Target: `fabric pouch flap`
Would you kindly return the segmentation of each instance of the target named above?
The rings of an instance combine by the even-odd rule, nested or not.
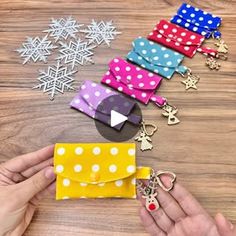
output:
[[[132,123],[137,124],[140,122],[141,118],[140,116],[135,116],[131,113],[136,103],[117,93],[113,92],[109,89],[103,86],[92,81],[86,80],[81,87],[78,93],[71,102],[70,104],[73,108],[77,109],[93,118],[94,118],[106,124],[110,125],[111,110],[115,110],[128,117],[128,121]],[[118,125],[113,127],[118,130],[122,128],[125,122],[123,122]]]
[[[145,38],[139,37],[133,41],[132,46],[133,44],[133,49],[128,53],[127,58],[130,61],[139,65],[144,68],[161,75],[168,79],[172,77],[175,72],[178,72],[184,74],[188,68],[186,66],[182,66],[181,63],[184,58],[184,55],[174,51],[154,42],[149,40]]]
[[[150,176],[150,168],[136,168],[135,147],[135,143],[73,143],[75,144],[67,143],[59,143],[55,145],[54,160],[54,166],[55,172],[57,175],[56,192],[57,199],[63,199],[63,196],[72,197],[101,197],[101,193],[105,197],[117,197],[118,194],[121,197],[133,197],[136,193],[135,182],[136,178],[148,179]]]
[[[221,18],[210,13],[197,8],[185,3],[184,2],[178,10],[176,15],[172,18],[171,22],[176,23],[185,27],[191,30],[199,33],[208,38],[213,33],[220,36],[220,32],[216,30],[220,25],[222,20]]]
[[[120,58],[114,58],[109,64],[110,71],[112,72],[116,79],[131,88],[133,88],[141,90],[154,90],[159,87],[162,78],[154,75],[145,70],[140,69],[137,70],[136,66],[135,66]]]
[[[162,78],[152,73],[142,69],[120,58],[114,58],[109,64],[109,69],[107,73],[103,77],[101,82],[108,85],[113,88],[117,89],[117,90],[134,98],[146,104],[151,100],[158,106],[162,106],[166,103],[166,99],[158,95],[154,95],[155,91],[160,85]]]
[[[148,39],[140,37],[140,38],[135,39],[133,42],[133,48],[136,53],[150,63],[151,63],[158,66],[170,68],[177,68],[179,64],[180,64],[184,57],[183,55],[177,52],[175,52],[165,47],[148,40]]]
[[[103,86],[101,86],[101,85],[89,80],[85,80],[87,81],[84,81],[83,85],[81,85],[79,93],[80,98],[89,106],[95,110],[96,110],[101,101],[109,97],[118,94],[109,90],[108,90]],[[109,111],[105,112],[103,113],[109,114]]]
[[[57,144],[55,148],[54,159],[54,164],[56,173],[61,176],[75,181],[83,182],[92,184],[109,182],[120,179],[126,178],[136,172],[135,144],[129,143],[117,143],[113,144],[107,143],[79,143],[77,144]],[[63,171],[58,171],[58,166],[63,166]],[[111,155],[112,151],[118,153],[115,155]],[[65,150],[62,156],[62,150]]]
[[[194,56],[197,51],[198,51],[204,54],[215,56],[217,55],[217,50],[209,48],[206,48],[201,46],[205,38],[201,35],[197,34],[179,26],[180,25],[173,24],[165,20],[161,20],[156,26],[153,31],[149,34],[148,39],[149,39],[162,44],[175,50],[191,58]]]
[[[190,46],[192,47],[201,46],[202,42],[204,41],[204,37],[200,35],[183,28],[169,22],[165,20],[162,20],[157,24],[155,29],[158,34],[157,33],[157,38],[161,36],[158,35],[161,35],[166,38],[166,42],[174,41],[177,45],[179,44],[185,46]]]

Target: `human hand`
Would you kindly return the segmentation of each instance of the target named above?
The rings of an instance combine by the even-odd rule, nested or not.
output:
[[[36,208],[40,200],[48,193],[53,193],[55,188],[54,179],[55,181],[55,175],[53,171],[53,154],[54,146],[52,145],[35,152],[20,156],[12,159],[4,163],[0,164],[0,235],[17,236],[22,235],[30,223],[34,214]]]
[[[221,214],[216,215],[215,219],[213,219],[193,196],[182,186],[178,183],[175,183],[174,189],[169,192],[165,192],[160,188],[158,188],[157,193],[157,198],[161,207],[157,210],[152,212],[147,211],[145,207],[145,203],[144,199],[140,196],[139,198],[143,206],[142,207],[140,213],[141,220],[145,228],[150,235],[161,236],[236,236],[236,227],[230,222]],[[162,181],[168,185],[168,180],[162,177]]]

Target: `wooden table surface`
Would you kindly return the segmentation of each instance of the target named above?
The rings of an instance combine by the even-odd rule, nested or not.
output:
[[[130,49],[132,40],[139,36],[146,36],[151,30],[157,21],[163,18],[168,19],[175,13],[182,1],[172,0],[132,0],[122,1],[118,0],[108,1],[96,0],[92,1],[80,0],[1,0],[0,7],[0,140],[0,161],[5,161],[17,155],[33,151],[52,143],[61,142],[107,142],[104,138],[100,136],[95,127],[93,120],[74,110],[70,109],[68,105],[75,93],[71,92],[56,97],[55,101],[50,101],[47,95],[39,91],[31,89],[37,82],[38,69],[47,67],[42,63],[30,63],[24,66],[18,54],[14,50],[20,47],[26,36],[43,36],[42,30],[46,29],[52,17],[56,18],[71,15],[84,24],[90,23],[93,18],[97,20],[113,20],[118,30],[123,32],[112,43],[111,48],[103,46],[96,49],[94,59],[95,65],[80,67],[76,77],[77,82],[90,79],[98,82],[107,69],[107,62],[115,56],[125,56]],[[236,43],[235,39],[236,21],[235,11],[236,7],[235,1],[212,1],[191,1],[194,5],[223,17],[223,23],[221,29],[223,36],[229,47],[229,56],[228,61],[222,63],[222,68],[219,72],[211,71],[205,67],[203,56],[198,54],[191,60],[186,58],[183,63],[188,66],[201,77],[198,91],[185,91],[183,86],[180,82],[180,76],[175,75],[172,80],[163,82],[159,93],[166,97],[179,108],[179,116],[182,120],[179,125],[168,127],[165,119],[161,115],[161,111],[151,104],[146,107],[142,105],[144,119],[158,124],[159,130],[153,139],[154,150],[143,153],[138,150],[137,159],[139,165],[147,165],[160,169],[168,169],[174,171],[178,176],[179,181],[186,186],[212,215],[222,212],[236,224],[236,101],[236,80],[235,76],[236,66]],[[25,235],[68,235],[146,235],[139,219],[138,212],[140,204],[135,200],[80,200],[57,202],[50,197],[42,202],[32,222]],[[54,62],[51,56],[48,64]]]

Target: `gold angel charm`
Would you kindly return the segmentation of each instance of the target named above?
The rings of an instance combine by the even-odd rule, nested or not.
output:
[[[140,135],[134,139],[137,140],[135,141],[141,142],[141,147],[139,148],[143,151],[147,150],[151,150],[153,147],[154,146],[150,143],[152,142],[151,138],[144,133],[145,132],[140,132]]]
[[[218,53],[222,53],[227,54],[228,52],[228,46],[225,42],[224,40],[220,39],[219,38],[218,42],[215,43],[215,45],[219,48],[217,49]]]
[[[178,110],[177,108],[173,107],[168,104],[164,105],[166,106],[162,106],[164,107],[162,108],[165,112],[162,113],[163,116],[168,117],[168,125],[172,125],[177,124],[181,121],[175,116],[177,114]]]
[[[135,138],[135,141],[141,142],[141,148],[140,146],[141,151],[151,150],[153,148],[151,136],[156,132],[157,128],[157,126],[152,124],[145,124],[144,120],[143,122],[142,120],[139,136]],[[147,128],[148,126],[152,128],[152,130],[149,134],[147,131]]]

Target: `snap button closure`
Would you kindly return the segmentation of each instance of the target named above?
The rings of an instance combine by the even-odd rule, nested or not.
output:
[[[96,172],[91,172],[90,176],[90,180],[93,182],[98,182],[98,181],[100,178],[100,174]]]

